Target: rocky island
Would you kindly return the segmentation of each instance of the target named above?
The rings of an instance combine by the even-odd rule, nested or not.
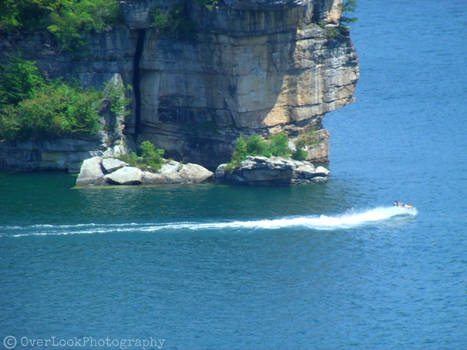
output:
[[[250,156],[240,164],[240,166],[235,168],[230,172],[227,168],[227,164],[221,164],[217,169],[215,173],[216,180],[229,183],[248,185],[285,185],[308,184],[314,184],[323,183],[327,181],[330,171],[322,166],[315,167],[311,162],[305,161],[299,161],[277,157],[268,158],[259,156]]]
[[[301,164],[291,160],[249,158],[231,173],[223,173],[219,164],[229,162],[238,136],[260,135],[265,138],[280,133],[286,133],[292,141],[312,129],[315,140],[306,147],[306,161],[327,163],[329,133],[321,126],[324,115],[353,101],[353,93],[359,75],[358,60],[347,27],[340,25],[342,0],[242,0],[196,1],[128,0],[119,2],[120,22],[107,26],[102,32],[88,32],[83,38],[85,50],[73,52],[61,49],[51,33],[44,31],[14,31],[0,32],[0,63],[6,63],[11,56],[20,51],[24,59],[34,61],[43,76],[77,82],[81,87],[103,90],[110,80],[115,86],[131,88],[117,90],[130,101],[126,113],[110,111],[105,104],[101,108],[100,131],[92,136],[75,135],[50,139],[0,140],[0,168],[26,170],[57,169],[78,173],[82,162],[99,162],[103,176],[97,182],[118,183],[104,165],[105,157],[115,157],[135,150],[144,139],[165,151],[166,156],[183,163],[167,163],[159,175],[138,174],[134,183],[169,183],[169,169],[180,168],[175,183],[198,181],[184,177],[195,164],[216,172],[216,178],[243,183],[269,182],[268,178],[258,181],[265,169],[276,169],[267,176],[278,174],[280,183],[320,183],[327,177],[327,172],[309,163]],[[190,25],[189,36],[171,32],[156,22],[182,5],[185,10],[183,20]]]
[[[201,183],[209,179],[213,176],[212,172],[199,165],[190,163],[185,164],[174,161],[168,161],[156,172],[142,170],[136,167],[132,167],[127,163],[114,158],[93,157],[84,161],[76,182],[76,187],[91,186],[118,185],[146,185],[169,184],[188,184]]]

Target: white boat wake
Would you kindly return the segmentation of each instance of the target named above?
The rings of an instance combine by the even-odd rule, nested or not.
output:
[[[383,222],[398,217],[415,217],[418,210],[391,206],[392,207],[380,207],[364,211],[354,211],[335,216],[317,215],[289,217],[268,219],[206,222],[145,223],[107,224],[97,224],[93,223],[87,224],[53,225],[49,224],[22,226],[0,226],[0,237],[14,237],[60,235],[87,234],[121,232],[151,232],[177,230],[193,231],[198,230],[226,230],[230,229],[261,230],[274,230],[288,228],[302,228],[314,230],[325,230],[346,229]]]

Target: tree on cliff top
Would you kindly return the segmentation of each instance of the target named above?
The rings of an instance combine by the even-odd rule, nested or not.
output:
[[[355,12],[356,8],[357,5],[356,0],[344,0],[341,5],[342,15],[341,19],[340,20],[341,23],[346,24],[352,23],[357,21],[357,17],[348,17],[346,14]]]
[[[115,23],[118,16],[118,1],[114,0],[2,0],[0,3],[0,31],[24,31],[28,32],[46,29],[53,34],[62,49],[66,49],[70,50],[75,49],[83,44],[83,34],[89,32],[102,32],[107,25]]]
[[[163,10],[156,6],[152,11],[152,27],[157,29],[161,33],[168,35],[177,39],[190,40],[193,38],[193,34],[195,30],[195,24],[190,17],[191,6],[195,4],[207,9],[207,10],[212,11],[219,0],[180,0],[168,10]]]

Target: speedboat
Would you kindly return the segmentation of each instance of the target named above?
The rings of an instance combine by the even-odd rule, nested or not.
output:
[[[415,207],[409,204],[402,203],[397,201],[394,201],[393,204],[395,206],[405,208],[411,209],[415,209]]]

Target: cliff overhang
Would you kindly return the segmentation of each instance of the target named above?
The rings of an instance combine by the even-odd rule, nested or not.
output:
[[[167,9],[167,2],[160,0],[129,0],[121,2],[123,24],[103,33],[87,36],[85,54],[78,56],[52,49],[50,37],[43,33],[28,35],[8,35],[0,41],[0,49],[4,57],[15,50],[20,50],[25,58],[34,60],[46,76],[78,81],[82,86],[100,88],[116,74],[120,75],[125,85],[133,85],[132,112],[125,120],[125,133],[128,139],[137,142],[148,140],[175,159],[202,164],[211,169],[229,160],[235,140],[240,135],[260,134],[266,136],[279,132],[286,132],[292,138],[312,128],[320,130],[320,140],[309,153],[311,160],[328,161],[328,133],[322,129],[322,119],[326,113],[337,109],[353,101],[353,92],[359,75],[357,56],[347,31],[337,36],[331,36],[323,24],[335,25],[340,17],[340,0],[220,0],[211,11],[190,1],[188,15],[194,26],[189,40],[168,35],[152,25],[152,13],[155,8]]]

